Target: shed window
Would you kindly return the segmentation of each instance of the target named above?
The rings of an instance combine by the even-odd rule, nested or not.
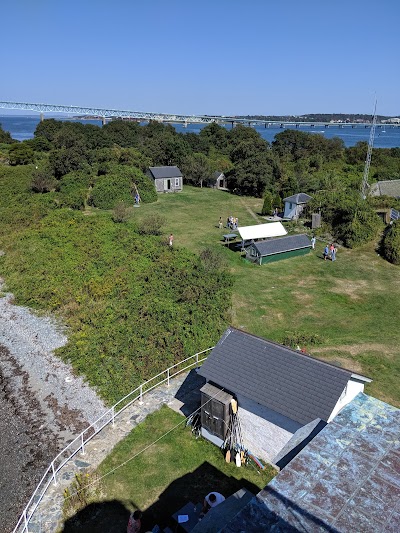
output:
[[[180,183],[180,178],[175,178],[175,187],[179,187]]]

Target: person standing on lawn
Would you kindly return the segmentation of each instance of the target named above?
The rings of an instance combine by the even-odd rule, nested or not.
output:
[[[172,233],[171,233],[169,237],[169,246],[172,247],[174,239],[174,237]]]
[[[316,240],[315,236],[312,236],[311,241],[312,249],[314,250],[315,248]]]
[[[327,244],[324,250],[323,255],[325,262],[329,254],[329,245]]]

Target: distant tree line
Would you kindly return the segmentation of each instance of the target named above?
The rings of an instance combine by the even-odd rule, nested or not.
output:
[[[357,122],[372,123],[373,118],[371,114],[347,114],[335,113],[333,114],[318,114],[296,115],[267,116],[261,115],[251,115],[236,117],[252,120],[279,121],[286,122],[290,121],[301,122],[324,122],[328,123],[332,121],[337,122]],[[396,118],[389,116],[377,115],[377,121],[378,123],[391,118]]]
[[[313,198],[309,208],[321,212],[326,228],[335,236],[349,246],[356,246],[373,238],[381,226],[375,210],[385,199],[363,201],[359,195],[368,144],[362,141],[347,149],[340,138],[327,139],[323,135],[290,129],[279,132],[272,143],[263,139],[255,129],[239,125],[230,130],[215,123],[208,124],[198,133],[179,133],[170,125],[151,121],[145,125],[119,120],[112,121],[102,127],[76,122],[65,122],[49,119],[38,124],[33,139],[19,143],[10,141],[8,134],[0,130],[10,165],[24,165],[35,162],[32,190],[41,193],[55,191],[58,206],[79,209],[87,204],[104,209],[112,209],[119,203],[132,204],[135,188],[139,190],[143,202],[157,201],[153,183],[144,173],[149,166],[176,165],[182,170],[186,183],[201,187],[214,171],[225,172],[229,187],[234,193],[265,198],[263,213],[268,213],[270,207],[280,209],[284,198],[299,192],[310,194]],[[400,148],[373,149],[370,181],[400,179]],[[391,207],[395,207],[397,202],[393,199]]]

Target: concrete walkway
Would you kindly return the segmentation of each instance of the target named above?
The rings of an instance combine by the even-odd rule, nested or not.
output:
[[[164,403],[177,412],[187,416],[200,406],[200,394],[199,389],[205,381],[193,370],[185,373],[170,381],[170,386],[162,385],[144,395],[142,405],[138,400],[115,419],[115,425],[108,425],[86,445],[84,455],[79,453],[65,465],[57,475],[57,486],[51,484],[46,494],[38,507],[32,520],[29,525],[29,532],[33,533],[54,532],[59,531],[62,526],[62,519],[63,493],[73,480],[76,473],[96,468],[112,450],[115,445],[126,436],[151,413],[158,410]]]

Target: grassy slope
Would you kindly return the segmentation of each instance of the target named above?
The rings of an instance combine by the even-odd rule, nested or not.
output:
[[[335,263],[325,262],[321,259],[322,250],[325,243],[319,242],[315,253],[259,267],[247,263],[240,259],[239,254],[226,249],[221,243],[221,235],[227,231],[217,229],[219,216],[225,221],[228,215],[238,216],[240,225],[257,224],[249,209],[255,213],[261,210],[262,200],[235,196],[219,191],[208,189],[196,189],[186,186],[181,194],[161,195],[156,204],[142,206],[134,212],[134,217],[138,219],[155,212],[161,213],[167,220],[166,232],[174,232],[176,246],[185,246],[197,252],[206,245],[222,250],[228,261],[235,280],[232,310],[232,325],[273,340],[282,341],[287,332],[301,331],[307,334],[319,334],[322,343],[316,347],[305,347],[312,354],[373,377],[373,382],[365,391],[400,407],[400,358],[398,354],[400,313],[400,268],[388,263],[376,254],[373,245],[354,250],[340,248]]]

